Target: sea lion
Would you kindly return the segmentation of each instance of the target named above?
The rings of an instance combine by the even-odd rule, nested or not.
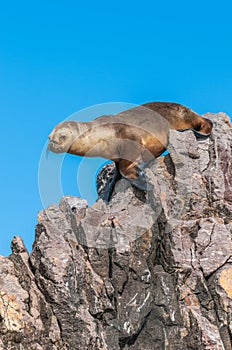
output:
[[[166,149],[168,142],[169,129],[175,129],[178,131],[192,130],[198,139],[202,139],[206,138],[210,135],[212,128],[212,121],[202,117],[188,108],[180,104],[165,102],[151,102],[122,112],[116,115],[109,115],[99,117],[90,122],[68,121],[61,123],[55,127],[49,137],[49,142],[48,147],[52,152],[59,153],[65,152],[76,155],[90,157],[102,157],[114,161],[121,175],[137,187],[143,190],[149,189],[144,172],[144,168],[148,165],[150,161],[162,154]]]

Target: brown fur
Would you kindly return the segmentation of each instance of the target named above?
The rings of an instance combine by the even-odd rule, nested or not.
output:
[[[152,102],[125,111],[114,116],[104,116],[97,118],[91,122],[86,123],[70,121],[62,123],[55,127],[49,138],[50,139],[49,148],[50,150],[57,153],[65,152],[77,155],[91,157],[101,157],[112,160],[118,163],[121,174],[128,179],[134,179],[138,178],[138,166],[141,162],[146,163],[157,157],[164,152],[168,144],[169,129],[175,129],[181,131],[191,129],[200,135],[207,136],[211,133],[212,127],[211,121],[202,117],[188,108],[179,104],[166,102]]]

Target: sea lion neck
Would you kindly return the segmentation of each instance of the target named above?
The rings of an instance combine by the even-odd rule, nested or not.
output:
[[[75,126],[77,130],[78,135],[80,136],[85,133],[85,132],[89,130],[90,127],[88,122],[77,122],[76,121]]]
[[[88,139],[88,135],[89,131],[91,128],[91,122],[71,122],[73,126],[73,141],[68,151],[68,153],[73,154],[77,154],[78,152],[78,155],[83,156],[91,149],[92,145],[89,144]]]

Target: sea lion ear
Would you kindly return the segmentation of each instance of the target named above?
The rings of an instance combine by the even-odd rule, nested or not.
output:
[[[133,162],[126,160],[122,160],[119,164],[119,170],[122,177],[129,181],[131,184],[141,190],[146,191],[150,191],[154,188],[153,187],[149,182],[145,172],[143,168],[139,167],[137,162]]]

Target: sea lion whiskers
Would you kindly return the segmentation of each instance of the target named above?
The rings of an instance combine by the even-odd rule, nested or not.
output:
[[[47,160],[50,153],[50,151],[47,145],[46,152],[46,160]]]

